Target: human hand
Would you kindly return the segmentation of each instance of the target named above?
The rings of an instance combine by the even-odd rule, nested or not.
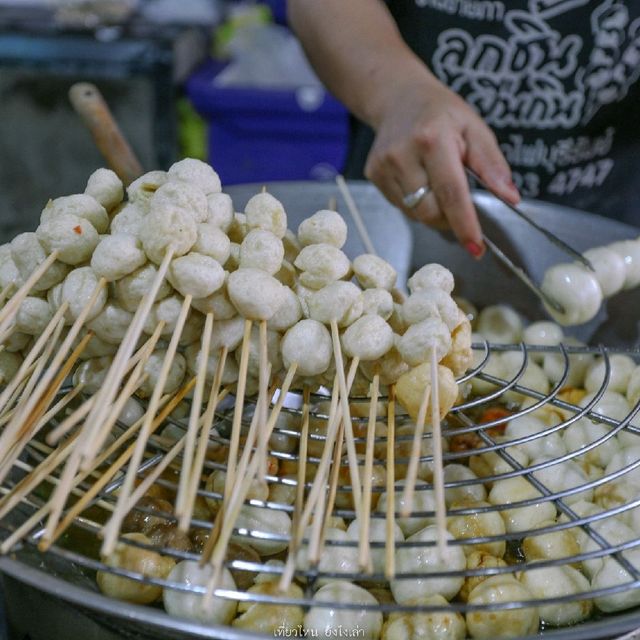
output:
[[[511,171],[499,148],[494,134],[482,119],[465,101],[430,74],[417,82],[413,78],[390,86],[374,123],[376,137],[365,167],[365,176],[378,187],[391,203],[404,211],[409,217],[439,229],[450,228],[464,248],[477,259],[484,253],[481,229],[470,195],[465,166],[470,167],[493,191],[515,205],[519,200],[519,194],[511,179]],[[427,194],[412,208],[403,204],[403,198],[425,185],[429,187]]]

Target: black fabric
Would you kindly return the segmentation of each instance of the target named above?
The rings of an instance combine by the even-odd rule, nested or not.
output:
[[[494,130],[522,195],[565,204],[640,225],[640,0],[621,2],[614,0],[388,0],[388,6],[409,46],[425,61],[438,78],[464,97]],[[344,170],[350,178],[360,177],[374,133],[361,123],[353,121],[350,153]]]

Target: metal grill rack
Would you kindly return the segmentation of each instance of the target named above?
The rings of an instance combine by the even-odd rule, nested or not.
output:
[[[218,597],[251,602],[374,610],[386,613],[402,611],[467,611],[552,605],[602,597],[640,588],[640,562],[634,563],[634,550],[640,547],[640,537],[615,544],[606,538],[599,525],[614,517],[628,518],[640,504],[640,489],[632,500],[583,517],[573,508],[576,496],[588,495],[615,482],[625,482],[640,465],[640,458],[611,473],[588,478],[580,484],[555,491],[541,480],[538,473],[569,461],[581,462],[623,432],[631,438],[640,436],[640,429],[634,422],[640,403],[625,417],[596,414],[594,409],[610,385],[611,371],[609,357],[616,349],[567,346],[496,345],[474,344],[477,365],[458,382],[465,391],[474,379],[493,385],[485,395],[466,395],[452,410],[443,424],[443,435],[452,446],[444,454],[444,464],[466,462],[470,455],[492,454],[501,467],[484,477],[446,482],[446,489],[462,489],[522,476],[541,496],[510,503],[448,509],[449,516],[486,512],[496,512],[548,502],[556,506],[558,520],[537,529],[456,540],[451,545],[477,545],[505,541],[511,562],[506,566],[425,574],[397,572],[395,580],[484,576],[525,572],[536,568],[571,565],[600,558],[613,557],[627,577],[618,584],[592,591],[528,601],[512,601],[483,605],[470,605],[454,598],[447,606],[399,605],[391,601],[374,606],[312,600],[315,585],[320,579],[345,579],[367,587],[385,587],[384,574],[330,573],[312,569],[296,569],[296,579],[304,590],[304,598],[298,599],[219,589]],[[98,557],[100,521],[112,509],[119,484],[117,477],[76,521],[66,536],[42,556],[35,549],[43,528],[36,527],[13,555],[13,571],[18,574],[21,566],[33,579],[34,571],[42,573],[44,583],[54,576],[60,588],[82,589],[91,603],[100,602],[103,611],[140,612],[141,607],[117,603],[97,594],[94,578],[95,571],[106,571],[165,588],[203,593],[203,588],[146,578],[139,574],[106,566]],[[532,466],[522,466],[512,448],[556,435],[561,436],[577,421],[585,417],[606,427],[605,433],[582,448],[554,456]],[[601,357],[606,365],[603,384],[584,407],[562,398],[572,355],[592,354]],[[571,529],[582,531],[591,541],[588,550],[559,558],[533,562],[526,560],[520,545],[525,538]],[[601,614],[574,627],[542,629],[550,637],[608,637],[640,626],[640,608],[609,614]],[[531,358],[547,353],[559,354],[565,369],[554,387],[545,395],[521,384]],[[564,417],[541,432],[510,440],[500,434],[500,427],[513,418],[552,409]],[[0,534],[3,539],[47,498],[40,488],[33,492],[0,523]],[[496,378],[485,370],[492,354],[502,351],[519,351],[523,359],[519,370],[509,379]],[[11,491],[11,485],[43,459],[47,445],[35,442],[16,465],[10,481],[0,488],[3,495]],[[274,435],[295,441],[289,451],[269,451],[280,463],[297,464],[300,433],[288,423],[275,426]],[[228,627],[212,627],[190,622],[187,631],[201,637],[240,638],[257,637],[255,633]],[[251,576],[263,571],[277,577],[283,568],[264,559],[259,562],[237,559],[228,561],[227,568]],[[211,445],[224,447],[233,404],[231,399],[219,407],[216,424],[218,434],[211,438]],[[151,467],[161,460],[171,442],[163,436],[151,438],[144,467]],[[151,607],[141,618],[164,628],[185,629],[185,624]],[[288,542],[288,538],[263,531],[236,529],[234,539],[250,543],[255,538]],[[477,419],[482,409],[497,404],[508,405],[513,414],[481,423]],[[294,511],[290,504],[251,500],[250,505],[266,510]],[[283,411],[292,416],[300,415],[301,396],[289,394]],[[317,394],[312,397],[312,417],[321,420],[327,395]],[[199,553],[153,548],[176,559],[199,559]],[[295,486],[295,480],[271,475],[268,479],[270,487],[279,484]],[[206,491],[202,481],[199,495],[212,501],[222,500],[219,494]],[[336,508],[333,515],[348,520],[354,518],[353,510]],[[326,541],[326,553],[336,546],[357,546],[357,542]],[[225,468],[224,462],[206,461],[206,473]],[[157,483],[169,491],[176,490],[175,482],[166,477]],[[192,528],[211,529],[210,521],[193,519]],[[504,396],[516,392],[523,400],[518,407]],[[410,434],[396,435],[396,447],[413,439]],[[137,508],[171,522],[171,514]],[[375,444],[377,451],[387,443],[385,435],[376,435]],[[413,517],[434,518],[433,511],[412,512]],[[419,480],[415,491],[431,489],[432,484]],[[397,542],[396,549],[420,546],[414,542]],[[351,488],[343,482],[337,491],[348,497]],[[315,432],[309,439],[321,445],[325,437]],[[351,399],[352,406],[368,402],[364,397]],[[454,442],[472,443],[472,449],[453,446]],[[398,428],[410,420],[405,416],[397,416]],[[177,420],[167,420],[173,429],[183,428]],[[385,542],[371,542],[372,549],[383,549]],[[385,518],[385,513],[373,510],[372,518]],[[374,495],[385,491],[385,486],[373,486]],[[254,407],[248,402],[246,425]],[[408,463],[406,458],[398,456],[395,465]],[[368,419],[353,417],[354,425]],[[429,463],[432,457],[424,456],[420,462]],[[365,439],[356,437],[356,444],[363,445]],[[384,464],[379,455],[373,464]],[[306,462],[318,462],[311,455]],[[431,439],[428,430],[423,438]]]

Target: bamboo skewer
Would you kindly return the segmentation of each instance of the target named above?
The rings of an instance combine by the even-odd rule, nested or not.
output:
[[[370,387],[370,403],[367,429],[364,470],[363,499],[362,519],[360,523],[359,548],[359,563],[362,570],[367,571],[372,571],[372,565],[370,549],[370,521],[372,497],[372,481],[375,433],[377,418],[377,408],[379,393],[379,376],[375,374]]]
[[[385,566],[385,576],[387,580],[392,580],[395,576],[395,387],[390,385],[388,395],[387,419],[386,478],[386,492],[387,500],[386,523]]]
[[[266,425],[267,418],[268,406],[270,400],[267,396],[271,365],[268,361],[267,340],[267,321],[261,320],[259,324],[259,392],[256,407],[259,423]],[[265,429],[260,429],[258,437],[258,451],[260,458],[259,476],[262,481],[266,481],[268,466],[268,440]]]
[[[0,293],[0,305],[4,305],[4,304],[7,299],[9,295],[9,294],[14,287],[14,283],[11,282],[5,286]]]
[[[358,208],[353,198],[346,182],[342,175],[336,175],[336,182],[342,194],[348,209],[354,221],[356,228],[365,248],[366,252],[371,254],[378,255],[369,235],[365,224]]]
[[[46,436],[46,442],[50,445],[54,446],[80,422],[81,420],[87,416],[95,400],[95,396],[91,396],[81,405],[77,408],[58,425]]]

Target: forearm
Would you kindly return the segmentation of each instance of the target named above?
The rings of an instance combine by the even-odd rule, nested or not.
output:
[[[312,64],[327,87],[357,116],[375,128],[382,121],[398,95],[402,95],[403,88],[415,85],[426,87],[435,80],[426,67],[409,49],[398,32],[395,23],[384,4],[379,0],[288,0],[289,21],[303,45]]]

